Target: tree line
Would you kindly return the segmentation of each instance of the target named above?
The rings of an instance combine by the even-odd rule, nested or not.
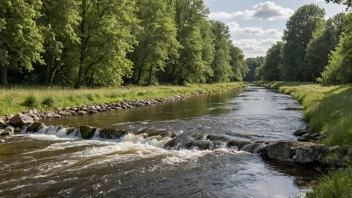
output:
[[[127,84],[149,85],[161,83],[170,84],[201,83],[213,83],[235,81],[241,81],[248,72],[248,68],[242,51],[232,43],[228,26],[221,22],[208,19],[209,11],[202,0],[50,0],[2,0],[0,6],[0,84],[18,83],[73,86],[77,88],[84,86],[101,86]]]
[[[265,61],[261,62],[257,61],[263,57],[253,58],[255,67],[254,71],[249,72],[251,79],[271,81],[279,80],[290,81],[317,82],[324,84],[339,84],[352,83],[352,13],[349,13],[352,4],[351,0],[327,0],[327,2],[332,2],[347,5],[347,13],[340,13],[329,19],[325,19],[325,10],[313,4],[305,5],[298,9],[290,18],[287,22],[282,40],[274,44],[266,53]]]

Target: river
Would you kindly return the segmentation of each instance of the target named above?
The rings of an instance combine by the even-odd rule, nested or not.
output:
[[[185,139],[204,137],[208,135],[221,135],[256,142],[284,140],[295,140],[292,132],[306,127],[300,105],[291,97],[261,87],[251,86],[245,89],[224,93],[193,97],[185,100],[138,108],[85,116],[70,117],[45,121],[47,125],[58,125],[71,126],[88,125],[103,128],[109,127],[131,131],[131,133],[119,139],[108,140],[96,137],[90,140],[83,140],[78,136],[66,136],[56,130],[47,129],[46,132],[36,134],[24,133],[6,139],[6,143],[0,145],[0,197],[254,197],[258,198],[289,197],[304,195],[310,183],[316,179],[317,173],[313,170],[291,165],[274,162],[265,162],[260,156],[221,145],[210,150],[200,150],[195,147],[190,148],[172,147],[165,149],[165,145],[171,138],[145,138],[134,133],[143,128],[160,128],[168,130]]]

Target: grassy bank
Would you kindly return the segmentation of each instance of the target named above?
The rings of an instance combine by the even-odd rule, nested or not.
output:
[[[309,127],[314,131],[330,135],[323,143],[330,145],[340,145],[346,151],[352,149],[352,85],[328,86],[323,86],[316,84],[293,82],[274,82],[270,83],[260,82],[258,84],[271,88],[279,89],[280,92],[292,95],[293,96],[302,103],[305,113],[305,118],[309,123]],[[352,197],[352,177],[351,162],[346,158],[339,158],[336,156],[328,156],[333,158],[333,160],[343,160],[349,167],[344,170],[335,170],[320,179],[320,181],[312,187],[313,191],[307,194],[307,198],[330,198],[334,197],[343,198],[348,198]]]
[[[352,144],[352,85],[328,86],[322,86],[317,84],[313,84],[292,82],[274,82],[270,83],[259,83],[267,87],[279,89],[280,92],[292,95],[293,96],[302,103],[305,113],[305,118],[309,123],[309,127],[314,131],[329,135],[329,137],[323,142],[329,145],[340,145],[346,148]]]
[[[126,100],[133,100],[154,98],[174,96],[184,94],[188,94],[196,92],[214,92],[238,88],[246,86],[246,84],[241,82],[235,82],[233,83],[214,84],[210,85],[206,84],[182,86],[169,86],[131,87],[99,88],[101,89],[82,89],[78,90],[57,88],[26,88],[20,87],[4,88],[0,89],[0,115],[19,112],[25,109],[31,109],[35,108],[41,110],[53,110],[57,107],[73,107],[91,104],[102,104],[108,102],[112,102]]]

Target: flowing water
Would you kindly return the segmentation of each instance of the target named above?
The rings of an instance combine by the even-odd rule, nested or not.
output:
[[[67,136],[65,128],[47,127],[35,134],[25,133],[6,139],[6,143],[0,145],[0,197],[260,197],[293,197],[303,195],[309,183],[316,178],[317,172],[297,166],[264,161],[260,156],[222,145],[206,150],[201,150],[196,147],[164,147],[173,138],[146,138],[136,132],[144,128],[162,128],[175,134],[183,140],[201,138],[209,135],[226,137],[255,142],[283,140],[295,140],[292,134],[295,130],[305,128],[306,124],[302,119],[303,115],[298,104],[292,97],[254,86],[245,89],[231,92],[190,98],[183,101],[172,102],[146,107],[80,117],[70,117],[47,121],[46,124],[70,126],[88,125],[103,128],[116,128],[132,132],[118,139],[101,139],[98,130],[91,140],[84,140],[75,132]]]

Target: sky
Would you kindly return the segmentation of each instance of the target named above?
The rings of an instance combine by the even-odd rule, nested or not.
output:
[[[210,10],[209,19],[221,21],[228,25],[231,33],[232,40],[235,46],[240,47],[246,56],[247,57],[265,56],[266,52],[271,46],[282,38],[283,32],[286,26],[286,22],[293,13],[300,7],[306,4],[315,4],[322,8],[324,8],[326,13],[326,18],[331,17],[338,13],[345,11],[345,7],[333,3],[328,4],[323,0],[273,0],[269,1],[261,0],[203,0]]]

